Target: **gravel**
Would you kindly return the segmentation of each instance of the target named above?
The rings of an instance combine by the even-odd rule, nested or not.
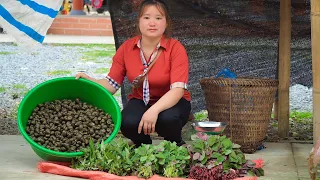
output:
[[[290,110],[293,111],[299,111],[308,112],[312,112],[312,88],[309,88],[305,86],[298,84],[291,86],[289,90],[290,94],[289,98],[290,102]]]
[[[12,44],[0,43],[1,50],[0,51],[0,123],[0,134],[18,134],[15,119],[15,113],[18,106],[25,93],[40,83],[50,79],[65,76],[74,76],[80,70],[84,70],[91,76],[97,78],[103,78],[106,74],[95,73],[96,70],[100,68],[110,68],[111,64],[111,57],[101,57],[94,61],[86,61],[82,59],[93,58],[85,54],[89,51],[104,50],[114,51],[114,49],[108,49],[98,46],[96,47],[92,46],[88,47],[78,46],[61,46],[45,45],[33,50],[21,48]],[[312,111],[312,88],[297,84],[290,87],[290,109],[297,111]],[[47,73],[57,70],[71,71],[69,73],[61,75],[51,75]],[[119,95],[115,97],[121,107],[122,107],[121,98]]]
[[[94,51],[107,51],[114,52],[114,48],[107,49],[100,46],[90,46],[86,47],[82,46],[62,46],[44,45],[34,49],[27,49],[7,43],[0,43],[0,114],[0,134],[18,134],[15,121],[16,111],[19,103],[27,92],[38,84],[47,80],[59,77],[70,76],[75,76],[78,71],[84,71],[89,75],[95,78],[104,78],[106,74],[95,73],[98,68],[110,68],[112,59],[105,56],[94,59],[92,56],[88,55]],[[119,95],[115,95],[115,97],[121,107],[122,107],[121,99]],[[60,75],[52,72],[57,70],[66,72]],[[87,60],[92,58],[95,60]]]

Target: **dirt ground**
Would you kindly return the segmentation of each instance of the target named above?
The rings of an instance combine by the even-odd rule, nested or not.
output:
[[[5,110],[4,109],[0,109],[0,135],[15,135],[19,134],[19,132],[17,126],[17,121],[11,118],[9,113]]]

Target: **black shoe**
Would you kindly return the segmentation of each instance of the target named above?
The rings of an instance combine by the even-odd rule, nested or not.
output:
[[[177,146],[181,146],[187,143],[184,142],[186,141],[181,140],[180,142],[177,142]]]
[[[133,141],[135,149],[136,148],[137,148],[141,146],[143,144],[152,144],[152,140],[150,139],[151,140],[141,141]]]

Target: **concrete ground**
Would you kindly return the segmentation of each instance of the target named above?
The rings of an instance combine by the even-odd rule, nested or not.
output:
[[[310,179],[307,167],[307,157],[312,148],[312,144],[288,143],[264,143],[267,148],[252,154],[246,154],[247,159],[253,159],[262,158],[265,162],[265,176],[257,179],[262,180],[305,180]],[[54,180],[63,180],[80,179],[55,175],[42,173],[36,169],[37,163],[41,160],[33,151],[29,145],[22,136],[2,135],[0,139],[1,144],[0,149],[0,180],[12,180],[16,179],[33,180],[47,179]],[[111,36],[71,36],[47,35],[43,43],[70,43],[74,44],[78,43],[87,44],[114,44],[114,38]],[[13,38],[5,34],[0,34],[0,43],[15,42]]]
[[[253,154],[246,154],[246,159],[255,159],[262,158],[265,162],[265,176],[257,179],[261,180],[305,180],[310,179],[307,167],[307,160],[308,154],[312,148],[312,144],[284,143],[265,143],[266,149],[260,150]],[[22,136],[16,135],[1,135],[0,140],[1,144],[0,149],[0,180],[7,180],[22,179],[27,180],[41,180],[46,178],[52,180],[67,180],[78,179],[80,178],[75,178],[56,175],[43,173],[37,170],[36,166],[41,160],[33,151],[30,146]]]
[[[74,36],[56,35],[47,35],[45,38],[43,43],[45,44],[49,44],[53,43],[58,44],[82,44],[114,44],[114,37],[112,36]],[[13,39],[10,35],[4,34],[0,34],[0,43],[7,43],[16,42],[14,38]]]

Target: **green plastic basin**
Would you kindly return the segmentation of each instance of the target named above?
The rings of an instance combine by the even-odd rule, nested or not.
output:
[[[59,152],[48,149],[38,144],[29,137],[25,130],[29,116],[31,115],[33,110],[38,104],[50,101],[61,99],[73,99],[79,98],[83,101],[102,109],[107,113],[111,114],[114,125],[115,125],[112,134],[103,142],[107,143],[112,141],[116,136],[120,128],[121,124],[121,113],[120,108],[117,102],[113,96],[105,88],[98,84],[85,79],[81,79],[76,80],[75,77],[65,77],[61,78],[58,78],[46,81],[38,85],[29,91],[23,99],[20,104],[18,111],[18,129],[22,135],[31,146],[34,152],[41,158],[46,161],[69,162],[76,157],[84,154],[81,152]]]

